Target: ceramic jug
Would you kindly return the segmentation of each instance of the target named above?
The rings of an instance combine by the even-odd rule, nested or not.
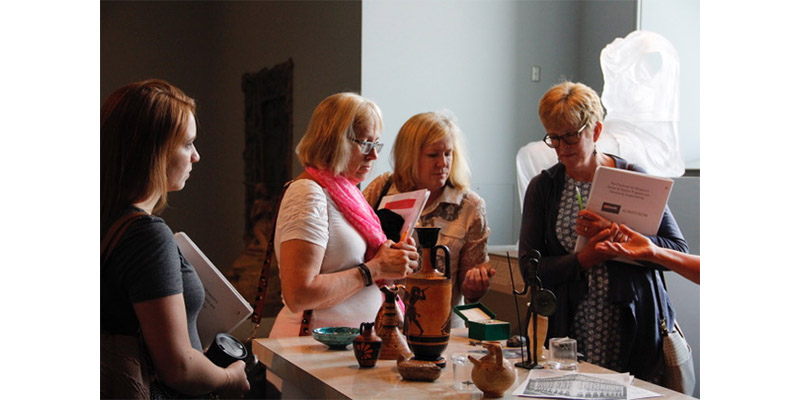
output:
[[[416,229],[422,251],[422,267],[416,272],[407,277],[405,285],[405,318],[404,327],[409,347],[414,354],[414,359],[440,363],[444,367],[444,362],[441,354],[446,348],[449,342],[450,328],[452,285],[450,270],[450,253],[448,247],[436,244],[440,227],[421,227]],[[445,273],[438,272],[435,268],[438,252],[443,252]]]
[[[374,323],[370,322],[365,322],[360,324],[360,335],[353,340],[353,349],[357,360],[360,366],[366,368],[374,367],[379,357],[383,343],[381,338],[375,333],[374,327]]]
[[[384,301],[376,316],[375,323],[375,330],[379,332],[383,326],[383,320],[387,309],[393,306],[397,317],[397,325],[400,331],[403,331],[403,326],[404,314],[397,303],[399,301],[398,294],[403,285],[393,285],[392,287],[384,286],[380,288],[384,296]]]
[[[398,325],[399,321],[396,299],[398,288],[381,287],[381,291],[385,294],[385,300],[376,318],[380,320],[380,326],[376,325],[378,336],[383,340],[383,347],[379,359],[384,360],[396,360],[399,355],[410,355],[411,351]]]
[[[468,354],[468,359],[474,364],[472,372],[472,379],[478,389],[484,393],[484,397],[491,397],[493,398],[502,397],[505,391],[514,384],[516,376],[514,368],[510,362],[503,358],[502,347],[498,343],[488,342],[482,344],[490,353],[478,360]]]

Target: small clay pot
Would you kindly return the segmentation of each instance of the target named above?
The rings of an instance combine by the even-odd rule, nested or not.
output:
[[[375,334],[374,323],[370,322],[365,322],[360,324],[360,335],[353,340],[353,348],[355,355],[360,367],[365,368],[370,368],[375,366],[380,354],[383,342],[381,338]]]
[[[474,365],[472,372],[472,379],[478,389],[484,393],[484,397],[489,397],[493,398],[502,397],[505,391],[514,384],[516,377],[514,368],[509,361],[503,358],[502,349],[498,343],[487,342],[482,344],[490,353],[478,360],[469,355],[468,358]]]

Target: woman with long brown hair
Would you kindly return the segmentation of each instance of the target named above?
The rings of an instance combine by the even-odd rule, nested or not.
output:
[[[173,397],[177,393],[193,396],[215,392],[225,397],[241,397],[249,388],[242,361],[238,361],[225,368],[219,368],[203,355],[195,321],[205,298],[203,286],[194,269],[181,254],[166,221],[155,215],[164,208],[168,192],[182,190],[193,166],[200,158],[194,144],[197,134],[195,102],[176,87],[162,80],[151,79],[123,86],[110,95],[101,107],[101,238],[124,216],[137,214],[112,250],[101,263],[101,335],[141,335],[157,379],[138,396],[158,397],[162,395]],[[120,377],[104,374],[105,370],[101,367],[101,397],[115,396],[110,382]],[[101,365],[105,358],[101,351]]]

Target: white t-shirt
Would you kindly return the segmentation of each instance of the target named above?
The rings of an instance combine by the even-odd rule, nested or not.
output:
[[[325,248],[320,274],[332,273],[352,268],[363,262],[367,246],[365,241],[359,233],[345,218],[325,189],[312,180],[302,179],[294,181],[287,189],[279,210],[274,241],[276,255],[280,260],[280,246],[283,241],[301,239]],[[358,328],[362,322],[374,321],[382,302],[382,296],[376,284],[362,289],[341,303],[326,309],[314,310],[310,328],[337,326],[346,326]],[[278,315],[269,337],[283,337],[298,336],[302,312],[293,313],[285,305]]]

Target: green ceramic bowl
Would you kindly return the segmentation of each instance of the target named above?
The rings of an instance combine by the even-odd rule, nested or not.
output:
[[[344,327],[325,327],[323,328],[318,328],[313,330],[312,333],[313,338],[322,343],[335,350],[344,350],[360,333],[358,328]]]

